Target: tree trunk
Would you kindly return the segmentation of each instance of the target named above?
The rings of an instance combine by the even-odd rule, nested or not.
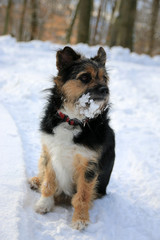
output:
[[[9,31],[8,30],[10,18],[11,12],[13,1],[12,0],[8,0],[8,5],[7,6],[5,20],[4,25],[4,29],[3,34],[5,34],[3,35],[8,34]]]
[[[110,43],[110,47],[115,45],[119,46],[118,45],[128,48],[132,51],[133,49],[133,35],[134,25],[136,14],[136,10],[137,0],[118,0],[116,4],[115,11],[114,16],[115,14],[115,20],[112,25],[111,36]],[[119,6],[119,11],[117,11],[117,10]]]
[[[150,28],[149,39],[149,43],[148,54],[152,55],[154,44],[154,38],[156,25],[157,21],[159,8],[160,2],[159,0],[153,0],[152,5],[152,10],[151,17]]]
[[[111,37],[113,24],[115,20],[115,12],[117,12],[118,11],[119,13],[119,6],[120,0],[119,1],[115,0],[114,4],[112,8],[112,11],[110,20],[108,29],[107,34],[106,44],[110,46],[111,41]]]
[[[80,0],[79,0],[74,14],[72,21],[68,30],[67,29],[66,42],[69,43],[70,43],[70,39],[72,34],[73,27],[75,23],[75,21],[77,17],[80,5]]]
[[[100,30],[99,35],[98,43],[101,44],[105,44],[104,31],[106,28],[106,21],[105,16],[103,16],[107,11],[107,6],[108,0],[104,0],[104,5],[103,6],[101,15],[102,21]]]
[[[36,0],[31,0],[31,8],[32,12],[31,21],[31,33],[30,40],[36,39],[38,35],[38,18],[37,14],[38,8],[38,1]]]
[[[80,0],[79,15],[78,31],[77,42],[89,43],[90,31],[90,21],[92,10],[93,4],[93,0]]]
[[[24,24],[24,20],[26,9],[27,4],[27,0],[24,0],[23,3],[23,7],[21,17],[19,31],[19,35],[18,40],[21,41],[22,41],[23,34]]]
[[[98,29],[99,22],[102,8],[103,2],[103,0],[101,0],[98,10],[98,13],[96,21],[95,30],[93,36],[92,44],[95,44],[96,42],[96,37]]]

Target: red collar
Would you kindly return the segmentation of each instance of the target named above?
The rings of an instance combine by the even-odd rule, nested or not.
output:
[[[57,111],[58,116],[64,121],[62,122],[66,122],[70,125],[76,126],[79,125],[82,127],[86,127],[85,126],[89,119],[88,118],[84,119],[81,121],[80,120],[76,118],[72,119],[70,119],[68,115],[63,114],[61,111]]]

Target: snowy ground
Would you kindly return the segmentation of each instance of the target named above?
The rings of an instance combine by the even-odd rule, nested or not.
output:
[[[38,129],[39,119],[45,102],[44,98],[46,94],[41,91],[51,85],[49,79],[56,74],[55,59],[56,50],[61,46],[45,42],[35,41],[28,43],[17,43],[11,37],[0,37],[0,123],[0,163],[1,167],[0,182],[0,240],[7,240],[49,240],[53,239],[58,240],[68,239],[75,240],[160,240],[160,234],[160,56],[152,58],[142,55],[130,54],[128,50],[120,48],[105,49],[108,53],[108,61],[107,65],[110,75],[111,102],[113,103],[111,115],[111,123],[116,133],[116,161],[108,191],[108,196],[94,202],[93,207],[90,211],[91,224],[82,233],[70,228],[70,224],[73,211],[72,207],[56,207],[54,212],[41,216],[34,212],[33,207],[39,197],[39,193],[32,192],[27,185],[27,179],[37,173],[37,163],[40,152],[40,142]],[[89,47],[85,45],[78,45],[73,47],[90,57],[95,55],[98,47]]]

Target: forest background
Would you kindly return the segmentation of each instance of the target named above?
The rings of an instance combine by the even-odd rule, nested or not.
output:
[[[14,37],[19,41],[28,41],[36,39],[44,41],[48,40],[60,44],[75,44],[80,42],[89,44],[90,45],[96,45],[121,46],[127,48],[140,54],[145,53],[152,56],[155,55],[160,54],[160,25],[158,24],[160,21],[160,0],[0,0],[0,35],[4,35],[9,34]]]

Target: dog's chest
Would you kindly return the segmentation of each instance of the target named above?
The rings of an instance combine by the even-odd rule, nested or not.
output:
[[[54,135],[53,135],[42,133],[42,144],[46,145],[49,151],[51,158],[53,168],[56,174],[57,182],[58,180],[59,193],[63,191],[64,192],[69,195],[72,195],[73,191],[73,179],[74,169],[73,165],[74,157],[76,153],[79,153],[87,157],[93,155],[92,151],[82,146],[74,144],[73,139],[74,136],[78,134],[81,130],[80,127],[74,128],[73,127],[68,125],[68,123],[62,123],[54,129]]]

